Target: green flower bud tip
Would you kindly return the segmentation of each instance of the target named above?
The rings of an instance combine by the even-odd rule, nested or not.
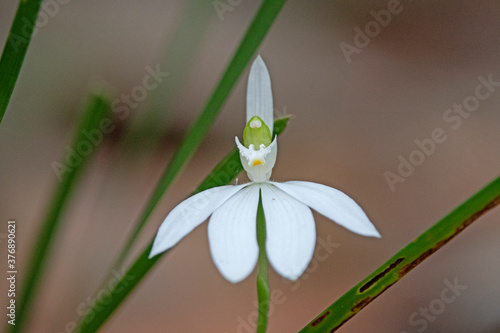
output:
[[[266,147],[270,145],[272,141],[271,133],[269,128],[261,118],[257,116],[253,116],[250,120],[245,127],[243,134],[243,142],[245,147],[250,148],[250,145],[253,145],[255,150],[259,150],[262,144]]]

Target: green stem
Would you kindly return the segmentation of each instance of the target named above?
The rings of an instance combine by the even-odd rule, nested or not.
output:
[[[160,179],[142,214],[125,244],[123,249],[113,267],[115,269],[119,269],[128,256],[139,235],[154,209],[177,175],[186,162],[190,159],[213,123],[221,108],[238,79],[243,72],[277,16],[286,0],[265,0],[261,6],[247,31],[236,52],[216,88],[203,110],[187,134],[181,146],[168,165]]]
[[[16,314],[18,319],[15,326],[9,325],[9,332],[21,332],[28,319],[33,300],[36,295],[37,290],[41,281],[46,262],[49,256],[52,245],[52,242],[61,222],[61,217],[74,190],[80,176],[95,149],[93,149],[91,154],[80,156],[80,163],[73,167],[69,165],[60,166],[59,172],[60,180],[52,196],[48,211],[43,222],[39,233],[34,245],[32,254],[25,275],[27,279],[23,286],[17,306]],[[102,96],[98,95],[92,95],[85,109],[79,124],[75,131],[74,137],[71,145],[72,151],[79,151],[78,144],[88,140],[83,132],[92,132],[99,128],[102,120],[109,114],[110,106],[110,101]]]
[[[265,333],[267,328],[270,302],[270,291],[268,281],[268,263],[265,244],[266,240],[266,224],[262,204],[262,197],[260,193],[257,217],[257,237],[259,248],[258,267],[257,284],[258,302],[259,314],[257,326],[257,333]]]
[[[482,215],[500,203],[500,176],[426,231],[391,258],[383,265],[351,289],[325,310],[309,324],[299,332],[303,333],[334,332],[341,326],[382,293],[456,236]]]
[[[1,123],[9,102],[17,80],[34,30],[36,30],[35,25],[42,0],[21,0],[19,5],[0,60],[0,123]]]

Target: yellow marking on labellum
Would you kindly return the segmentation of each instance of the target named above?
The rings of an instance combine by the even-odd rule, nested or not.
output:
[[[252,165],[253,166],[259,165],[263,165],[262,161],[261,161],[257,159],[255,160],[254,161]]]

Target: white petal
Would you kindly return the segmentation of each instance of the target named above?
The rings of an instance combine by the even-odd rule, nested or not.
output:
[[[259,54],[252,64],[248,80],[247,95],[246,123],[248,123],[253,116],[259,116],[269,128],[272,136],[273,132],[274,120],[273,113],[273,101],[270,76],[265,64]]]
[[[203,222],[221,205],[238,191],[249,185],[249,184],[236,185],[238,186],[229,185],[212,188],[192,196],[179,204],[170,212],[159,228],[156,238],[155,238],[151,252],[149,256],[150,258],[160,253],[165,251],[173,246],[196,227]]]
[[[301,276],[312,258],[315,246],[316,236],[314,219],[311,210],[305,205],[287,194],[275,186],[266,183],[261,186],[262,196],[262,200],[266,221],[266,248],[270,263],[280,275],[291,280],[295,280]]]
[[[366,236],[381,237],[379,233],[370,221],[360,206],[351,198],[342,192],[333,188],[320,184],[310,182],[294,181],[282,183],[272,183],[276,186],[303,203],[342,226],[353,232]]]
[[[256,231],[256,221],[259,196],[259,185],[253,185],[242,190],[229,199],[216,210],[210,219],[208,226],[208,234],[211,253],[215,264],[222,275],[229,281],[233,283],[239,282],[246,278],[253,270],[256,264],[258,257],[258,247]]]

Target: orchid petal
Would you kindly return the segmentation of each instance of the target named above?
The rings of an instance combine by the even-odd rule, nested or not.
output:
[[[246,278],[253,270],[256,264],[258,257],[258,247],[256,231],[256,226],[257,210],[259,198],[259,185],[252,185],[240,191],[230,198],[215,211],[210,219],[208,226],[208,234],[211,254],[214,262],[221,274],[229,281],[233,283],[239,282]]]
[[[262,201],[266,222],[266,248],[270,263],[279,274],[288,279],[295,280],[300,277],[309,264],[314,252],[316,237],[315,225],[313,216],[311,210],[305,205],[284,192],[278,188],[267,183],[261,186],[262,196]]]
[[[233,195],[250,184],[243,184],[236,186],[230,185],[217,187],[206,190],[191,197],[182,202],[171,211],[160,226],[149,257],[153,257],[158,254],[167,250],[173,246],[200,224],[206,220],[212,213]]]
[[[279,188],[291,196],[344,227],[351,231],[364,236],[381,237],[379,233],[359,205],[351,198],[339,190],[320,184],[309,182],[293,181],[282,183],[271,183]]]
[[[251,67],[248,80],[247,93],[246,123],[248,123],[253,116],[259,116],[269,128],[272,136],[274,124],[273,117],[274,110],[270,76],[265,64],[259,54],[254,61]]]

